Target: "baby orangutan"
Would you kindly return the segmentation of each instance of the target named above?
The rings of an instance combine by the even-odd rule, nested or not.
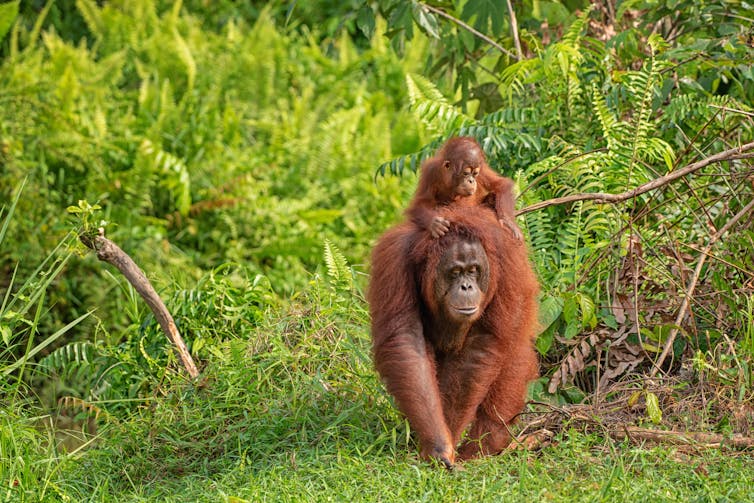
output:
[[[407,211],[408,218],[422,229],[427,229],[434,238],[442,237],[449,229],[449,222],[438,214],[437,209],[441,206],[468,206],[485,205],[493,209],[501,225],[508,228],[516,240],[522,240],[522,234],[515,221],[515,199],[513,195],[513,181],[496,173],[488,166],[483,152],[476,140],[470,137],[453,137],[445,143],[436,155],[423,163],[420,178],[415,195]]]

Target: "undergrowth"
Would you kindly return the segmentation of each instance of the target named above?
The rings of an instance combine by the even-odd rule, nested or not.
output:
[[[110,369],[131,365],[128,375],[142,375],[151,392],[130,397],[59,401],[56,419],[21,420],[24,408],[35,405],[15,400],[3,418],[11,428],[4,429],[2,475],[11,478],[3,496],[12,501],[261,501],[325,501],[347,499],[358,501],[454,500],[481,501],[552,499],[559,501],[635,498],[654,501],[750,499],[751,455],[727,449],[650,448],[613,440],[565,421],[547,446],[537,450],[511,450],[501,455],[464,463],[461,471],[451,472],[418,459],[416,442],[373,372],[369,353],[368,316],[362,295],[353,280],[354,272],[337,248],[328,243],[323,249],[323,262],[330,264],[326,275],[313,277],[308,287],[286,307],[266,305],[264,318],[236,336],[227,315],[252,320],[261,303],[215,304],[216,312],[205,319],[204,330],[215,335],[199,382],[190,383],[165,345],[165,351],[145,355],[143,347],[124,346],[119,354],[80,350],[79,357],[93,363],[80,369],[79,382],[101,381],[118,375],[97,370],[106,360]],[[239,269],[229,268],[201,283],[213,285],[214,300],[239,293],[224,274]],[[191,306],[201,297],[176,295],[171,306],[177,311]],[[74,363],[78,349],[71,346],[68,363]],[[46,362],[47,371],[53,371],[57,359]],[[145,333],[157,322],[146,320]],[[711,384],[702,372],[698,378]],[[143,367],[132,367],[141,358]]]
[[[371,366],[367,308],[363,296],[369,250],[379,234],[399,219],[415,185],[414,170],[448,135],[475,135],[495,169],[516,180],[520,208],[549,199],[587,192],[623,192],[720,151],[752,141],[752,35],[741,23],[745,7],[718,0],[681,8],[663,4],[639,13],[634,2],[622,2],[617,16],[601,5],[571,11],[559,4],[543,11],[520,7],[523,47],[517,62],[436,16],[424,2],[347,3],[355,11],[317,26],[274,3],[260,10],[228,3],[186,2],[78,2],[0,3],[0,193],[4,198],[0,231],[0,499],[11,501],[418,501],[582,500],[751,501],[752,455],[729,449],[641,448],[561,419],[551,445],[471,462],[452,474],[418,460],[410,430],[385,392]],[[532,385],[532,396],[551,407],[586,400],[618,409],[619,418],[657,427],[697,429],[729,437],[754,425],[754,297],[752,293],[753,219],[744,217],[718,242],[711,237],[753,199],[751,159],[743,155],[614,206],[583,201],[528,212],[520,218],[542,286],[542,332],[537,341],[544,376]],[[162,332],[131,286],[91,256],[78,255],[66,206],[100,208],[110,236],[141,264],[167,304],[202,371],[199,381],[189,383]],[[511,45],[502,13],[472,1],[442,7]],[[674,379],[645,379],[672,333],[679,333],[661,370]],[[708,259],[692,295],[687,287],[702,256]],[[686,317],[675,323],[684,297],[692,301]],[[329,7],[312,17],[318,20],[349,6]]]

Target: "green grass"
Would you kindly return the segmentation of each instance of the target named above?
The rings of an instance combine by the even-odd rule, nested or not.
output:
[[[243,456],[225,458],[221,467],[211,472],[200,470],[173,476],[162,476],[156,459],[155,471],[128,475],[128,461],[112,465],[108,475],[98,474],[86,484],[73,477],[58,486],[76,501],[232,501],[236,498],[251,501],[661,501],[750,501],[754,496],[750,482],[754,474],[751,458],[714,451],[691,457],[674,450],[636,448],[626,444],[613,444],[598,437],[571,432],[556,445],[537,453],[514,452],[465,464],[465,471],[449,473],[442,468],[417,461],[413,451],[401,450],[394,454],[378,448],[365,455],[359,455],[356,450],[375,446],[365,434],[362,444],[338,447],[336,443],[324,440],[315,446],[298,446],[254,460]],[[99,463],[83,463],[78,471],[98,472],[111,460],[104,456]],[[165,461],[171,463],[180,462],[177,458]]]
[[[381,162],[416,151],[442,131],[409,110],[405,76],[423,69],[430,41],[418,35],[400,58],[388,49],[382,20],[372,40],[322,39],[275,24],[267,12],[254,25],[232,24],[211,31],[190,13],[145,0],[121,3],[75,2],[89,23],[89,45],[80,43],[81,35],[47,29],[39,41],[21,28],[21,52],[0,62],[0,192],[10,204],[1,212],[0,333],[0,501],[753,501],[754,455],[720,450],[690,453],[668,448],[641,448],[568,429],[540,452],[512,452],[466,464],[456,473],[419,461],[407,424],[396,411],[371,367],[366,305],[353,280],[319,278],[317,270],[338,276],[350,268],[345,259],[364,268],[376,236],[399,218],[415,187],[415,176],[373,178]],[[64,209],[81,199],[102,205],[109,235],[133,256],[159,288],[203,371],[199,382],[187,383],[160,329],[134,291],[92,257],[70,255],[71,223]],[[598,254],[606,241],[602,219],[590,219],[591,230],[567,214],[538,213],[527,216],[528,233],[549,294],[568,291],[587,243]],[[700,351],[696,371],[738,386],[732,399],[744,404],[751,393],[754,297],[735,297],[743,281],[721,273],[713,290],[731,288],[726,327],[745,327],[736,358]],[[527,192],[530,202],[569,190],[593,190],[595,158],[575,157],[565,169],[549,170],[562,161],[528,145],[526,133],[508,147],[523,183],[548,173],[548,181]],[[532,127],[515,120],[507,134],[536,131],[536,146],[562,137],[560,84],[544,93]],[[583,112],[573,109],[572,152],[597,148],[604,142],[588,98]],[[683,130],[702,144],[751,134],[744,123]],[[724,240],[731,248],[725,259],[744,271],[752,232],[746,229]],[[680,242],[696,242],[708,229],[696,222],[693,205],[675,221]],[[584,58],[584,90],[596,83],[618,96],[624,90]],[[682,119],[706,124],[705,102],[690,94],[676,109]],[[720,204],[716,186],[692,199]],[[634,101],[627,98],[615,117],[634,117]],[[606,64],[596,51],[598,68],[629,68],[618,60]],[[594,286],[614,268],[590,270]],[[589,316],[573,308],[570,322],[585,324]],[[526,97],[518,97],[510,109],[529,112]],[[341,247],[346,256],[332,252],[322,260],[322,245]],[[664,127],[665,112],[654,123],[659,134],[677,127]],[[681,64],[682,78],[700,78]],[[585,284],[578,295],[593,294]]]
[[[690,454],[674,448],[640,448],[567,428],[540,452],[516,451],[463,464],[463,470],[451,472],[420,460],[406,424],[393,407],[370,365],[366,308],[358,293],[340,290],[322,280],[314,280],[310,289],[284,312],[270,314],[242,339],[226,331],[224,340],[215,343],[198,384],[188,384],[181,372],[155,373],[149,378],[152,391],[148,399],[95,404],[102,412],[97,421],[99,427],[90,444],[65,452],[51,430],[18,417],[3,423],[1,474],[2,498],[12,501],[469,501],[740,501],[753,500],[754,455],[711,449]],[[209,331],[225,322],[220,318],[205,320]],[[30,404],[15,404],[27,414],[35,408]]]

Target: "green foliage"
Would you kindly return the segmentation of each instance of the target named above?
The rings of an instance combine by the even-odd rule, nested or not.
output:
[[[20,0],[8,2],[0,4],[0,42],[2,41],[12,26],[18,14]]]
[[[412,76],[408,79],[413,112],[435,137],[421,149],[381,165],[381,172],[402,173],[407,166],[414,170],[448,136],[471,134],[482,144],[492,167],[515,179],[520,190],[520,207],[550,199],[588,193],[622,193],[726,147],[754,139],[746,95],[731,87],[729,96],[714,96],[700,80],[699,67],[681,59],[689,56],[677,42],[671,43],[656,33],[641,35],[641,44],[630,54],[609,52],[624,33],[602,45],[590,36],[590,21],[599,16],[592,7],[575,18],[559,41],[548,44],[537,43],[531,57],[506,65],[499,74],[499,89],[509,106],[471,118],[463,112],[464,100],[456,106],[428,79]],[[666,339],[686,284],[677,280],[678,242],[707,242],[712,234],[706,229],[718,229],[726,222],[723,206],[735,213],[752,197],[751,186],[742,181],[752,173],[747,162],[712,166],[679,188],[672,184],[613,206],[583,200],[528,213],[522,218],[531,248],[533,261],[545,290],[542,334],[537,345],[546,360],[554,363],[549,391],[577,377],[587,392],[601,387],[659,354]],[[747,288],[738,279],[734,288],[723,286],[716,278],[731,278],[732,271],[719,262],[709,266],[701,291],[716,292],[715,299],[696,314],[700,328],[723,324],[727,333],[741,333],[748,322],[740,314],[731,318],[715,316],[715,305],[726,305],[730,312],[744,313],[736,288]],[[753,53],[732,36],[736,29],[723,38],[742,63]],[[732,235],[725,257],[749,256]],[[673,346],[677,362],[692,342],[687,334]],[[494,33],[489,15],[479,14],[489,33]],[[734,234],[744,233],[750,243],[751,226],[747,224]],[[730,177],[734,183],[718,182],[706,177]],[[473,19],[469,12],[461,13],[461,19]],[[599,357],[609,350],[607,362]],[[750,259],[742,269],[751,270]],[[736,74],[746,82],[748,75]]]
[[[363,263],[376,229],[385,228],[400,212],[411,181],[372,179],[375,164],[393,154],[417,148],[420,132],[403,109],[405,72],[417,70],[416,56],[400,62],[377,35],[356,58],[356,48],[346,36],[320,47],[311,36],[284,33],[265,11],[252,27],[230,21],[217,32],[204,30],[190,14],[142,0],[118,6],[79,0],[75,6],[88,27],[90,44],[72,43],[55,31],[42,31],[40,44],[25,36],[26,23],[18,24],[26,56],[0,68],[0,135],[4,176],[0,191],[9,197],[13,180],[28,175],[31,198],[21,202],[24,225],[11,225],[7,232],[19,246],[8,251],[10,260],[39,261],[69,224],[60,211],[80,200],[96,201],[103,208],[101,218],[117,224],[109,233],[145,269],[167,284],[176,277],[192,281],[224,262],[242,262],[269,278],[278,293],[287,294],[303,287],[317,262],[323,236],[329,237],[355,263]],[[96,305],[106,310],[112,327],[128,325],[124,310],[109,307],[121,301],[103,294],[114,287],[111,278],[93,273],[94,262],[75,262],[64,279],[65,291],[51,292],[58,308],[44,321],[53,331],[66,323],[65,311]],[[156,268],[152,264],[170,264],[172,270]],[[393,125],[401,123],[400,134],[393,133]],[[67,297],[75,290],[74,307]],[[412,52],[421,54],[421,43]]]
[[[347,288],[352,287],[353,278],[353,274],[349,268],[347,260],[340,250],[328,240],[325,240],[324,247],[324,259],[329,277],[337,284],[342,285]]]
[[[34,339],[39,333],[40,319],[45,305],[47,291],[64,269],[71,255],[65,252],[66,247],[70,245],[71,236],[67,235],[26,278],[19,286],[15,287],[19,268],[15,266],[10,276],[0,306],[0,333],[2,345],[0,349],[0,376],[5,378],[19,371],[22,376],[25,369],[37,354],[44,350],[91,314],[86,313],[50,334],[45,334],[44,340],[38,341]],[[25,183],[19,185],[14,199],[4,216],[0,231],[0,245],[3,245],[7,230],[17,208]],[[1,216],[5,207],[0,209]]]
[[[180,216],[187,216],[191,206],[191,185],[190,175],[184,162],[179,158],[161,150],[156,149],[150,140],[145,139],[139,147],[139,154],[136,159],[134,169],[142,171],[147,179],[151,176],[155,181],[151,184],[154,188],[150,198],[153,204],[158,204],[168,210],[175,209]],[[165,194],[170,196],[167,201],[162,203],[160,194]]]
[[[94,237],[100,232],[100,229],[104,230],[107,224],[105,220],[94,221],[94,217],[97,212],[101,210],[101,206],[97,204],[92,205],[84,200],[79,200],[77,206],[68,206],[67,212],[72,215],[77,221],[77,232],[79,239],[84,241],[87,245],[93,242]]]
[[[675,2],[621,2],[616,11],[586,2],[514,2],[523,56],[519,58],[507,11],[487,0],[460,2],[381,1],[265,3],[59,0],[0,4],[0,194],[9,205],[0,214],[0,264],[5,272],[0,317],[0,495],[7,500],[113,500],[318,499],[389,500],[609,499],[624,500],[747,499],[746,460],[711,452],[694,459],[703,467],[692,479],[673,451],[635,449],[571,431],[561,435],[539,460],[522,451],[467,464],[467,470],[452,477],[417,461],[410,431],[378,381],[369,356],[368,311],[362,294],[367,258],[376,236],[399,219],[415,185],[414,172],[448,135],[472,135],[481,142],[492,167],[515,180],[520,206],[587,192],[622,192],[731,146],[751,141],[754,80],[750,34],[740,19],[750,17],[745,5],[720,0],[680,6]],[[519,218],[542,286],[539,349],[545,376],[531,385],[535,398],[559,404],[578,401],[637,370],[648,370],[673,329],[681,329],[664,370],[689,369],[699,390],[714,386],[718,396],[702,413],[704,424],[729,434],[750,420],[754,367],[751,274],[754,269],[752,220],[744,219],[714,246],[699,279],[688,319],[673,323],[698,256],[712,234],[753,198],[751,162],[742,159],[706,167],[692,177],[613,206],[584,200],[529,212]],[[189,383],[161,329],[131,286],[94,259],[69,254],[75,240],[67,207],[87,233],[110,221],[109,234],[132,255],[157,287],[203,372],[199,382]],[[670,406],[657,390],[640,388],[646,420],[666,425]],[[712,416],[724,400],[733,404],[728,419]]]
[[[0,479],[7,481],[0,493],[4,499],[13,500],[31,490],[40,501],[48,494],[55,494],[57,489],[55,482],[57,464],[53,462],[56,456],[54,443],[50,442],[51,428],[39,420],[39,410],[33,405],[34,392],[28,388],[29,376],[36,374],[35,360],[88,317],[92,313],[86,313],[52,333],[44,333],[40,321],[48,307],[48,293],[65,269],[71,254],[65,251],[72,238],[69,234],[25,279],[19,276],[19,266],[7,267],[10,274],[3,282],[4,292],[0,306],[0,455]],[[17,210],[25,185],[25,181],[18,185],[15,196],[9,206],[0,208],[2,223],[0,227],[0,251],[7,247],[6,234],[12,220],[18,217]]]

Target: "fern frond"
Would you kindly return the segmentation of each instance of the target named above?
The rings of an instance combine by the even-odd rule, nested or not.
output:
[[[60,373],[65,369],[69,369],[73,366],[79,366],[89,364],[94,358],[96,351],[95,345],[86,341],[81,342],[72,342],[55,350],[40,360],[39,365],[43,369]]]
[[[80,409],[89,415],[93,415],[95,419],[105,418],[107,420],[111,420],[114,418],[103,409],[86,400],[71,396],[66,396],[59,399],[58,403],[62,408],[71,409]]]
[[[573,211],[571,215],[559,226],[558,239],[556,244],[556,248],[559,252],[560,256],[560,270],[563,280],[574,284],[581,261],[580,244],[582,241],[582,215],[583,203],[580,201],[574,204]]]
[[[704,123],[710,119],[713,115],[718,114],[721,108],[732,108],[746,112],[752,112],[752,108],[746,104],[730,97],[726,95],[703,96],[696,93],[690,93],[674,97],[664,109],[666,120],[681,125],[688,122],[695,127]],[[731,115],[726,118],[735,120],[741,117],[736,115]]]
[[[65,380],[78,380],[96,370],[95,360],[97,356],[97,348],[93,343],[86,341],[80,342],[72,342],[56,349],[39,361],[39,368],[47,372],[56,374]]]
[[[93,0],[76,0],[76,7],[83,18],[88,28],[97,39],[102,38],[104,34],[104,23],[99,9]]]
[[[561,41],[573,47],[578,46],[592,10],[595,8],[595,4],[591,4],[585,9],[569,27],[561,39]]]
[[[187,94],[193,89],[197,70],[197,66],[190,49],[188,45],[177,29],[178,28],[174,28],[173,33],[173,39],[178,56],[181,61],[186,68],[187,80]]]
[[[590,253],[603,248],[609,244],[613,233],[614,224],[614,220],[608,217],[609,213],[601,205],[590,202],[586,202],[583,206],[582,231],[581,236],[585,244],[589,245]]]
[[[321,169],[332,169],[339,165],[357,162],[354,156],[354,152],[358,152],[356,145],[360,137],[360,127],[363,127],[363,121],[366,111],[361,107],[356,107],[352,109],[338,110],[327,117],[319,128],[319,133],[316,138],[319,147],[314,155],[315,161],[313,167]]]
[[[485,152],[488,158],[497,156],[502,151],[509,151],[513,146],[513,142],[516,138],[516,133],[510,130],[507,130],[496,125],[487,125],[478,123],[459,128],[450,136],[470,136],[476,138],[482,148]]]
[[[394,175],[402,175],[407,167],[413,172],[417,171],[423,161],[431,157],[441,144],[443,140],[442,138],[437,138],[423,147],[417,152],[398,157],[382,164],[378,168],[376,174],[385,175],[387,171]]]
[[[626,88],[631,96],[638,99],[638,112],[634,115],[632,127],[633,134],[630,143],[630,147],[628,176],[626,182],[629,186],[647,180],[643,173],[634,173],[634,166],[637,160],[644,157],[644,149],[653,142],[648,141],[654,133],[655,125],[651,118],[653,110],[652,103],[654,93],[659,81],[660,75],[653,55],[640,71],[628,73],[626,80]]]
[[[187,167],[181,159],[169,153],[157,148],[148,140],[144,140],[140,146],[140,155],[151,160],[154,171],[160,174],[160,184],[167,189],[172,194],[174,202],[176,208],[182,216],[187,216],[191,206],[191,193],[190,189],[191,181]]]
[[[488,114],[484,116],[479,120],[479,124],[483,125],[490,124],[490,125],[505,126],[515,125],[521,127],[521,126],[538,124],[541,120],[540,110],[534,107],[526,107],[512,108],[502,108],[494,112]]]
[[[438,132],[446,132],[460,127],[466,123],[471,122],[471,118],[467,116],[447,101],[440,91],[429,80],[418,74],[406,74],[406,80],[411,106],[421,121],[428,127]]]
[[[592,101],[593,107],[602,128],[603,135],[608,145],[608,150],[614,150],[616,139],[613,134],[613,131],[617,122],[615,115],[608,107],[606,101],[595,84],[592,87]]]
[[[555,232],[551,219],[545,210],[538,212],[533,212],[525,214],[525,224],[531,245],[532,250],[536,253],[540,251],[544,251],[549,250],[554,240]]]
[[[531,58],[533,59],[522,60],[512,64],[505,68],[501,74],[500,79],[501,94],[508,99],[512,103],[514,95],[521,95],[525,90],[525,85],[534,80],[542,73],[542,60],[539,58]]]
[[[343,254],[329,239],[325,239],[324,244],[324,260],[327,268],[328,274],[336,283],[341,284],[349,288],[352,286],[353,278],[347,260]]]
[[[664,162],[669,171],[673,169],[675,158],[675,152],[672,147],[668,142],[661,138],[653,137],[655,138],[648,138],[639,145],[642,158],[653,161]]]
[[[672,46],[658,33],[652,33],[648,39],[648,43],[652,52],[653,57],[664,52],[668,50]]]
[[[580,338],[580,340],[574,342],[567,356],[561,361],[559,366],[551,378],[548,388],[549,393],[555,393],[559,387],[568,382],[570,382],[581,372],[589,366],[594,364],[594,360],[593,355],[595,347],[599,341],[597,335],[592,332]]]

